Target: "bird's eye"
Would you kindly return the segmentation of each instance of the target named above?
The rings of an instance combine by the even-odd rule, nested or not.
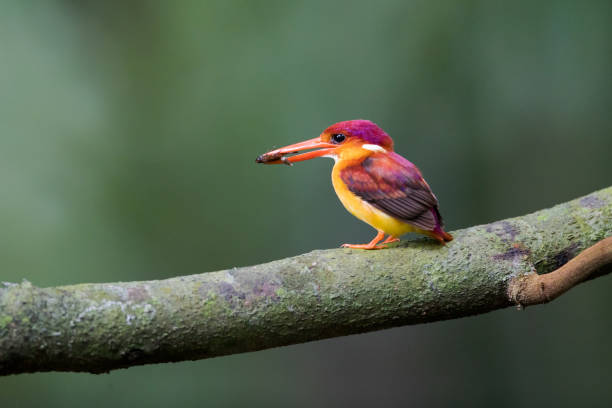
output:
[[[340,133],[341,134],[333,134],[331,140],[332,138],[332,142],[338,144],[343,142],[346,138],[346,136],[345,135]]]

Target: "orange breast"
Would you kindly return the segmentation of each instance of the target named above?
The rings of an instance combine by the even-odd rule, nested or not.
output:
[[[343,168],[355,164],[349,160],[338,160],[334,166],[332,173],[332,183],[335,191],[343,205],[351,214],[378,230],[383,231],[387,234],[398,237],[409,232],[417,232],[424,233],[424,231],[405,222],[393,217],[382,211],[376,208],[351,192],[341,178],[340,173]]]

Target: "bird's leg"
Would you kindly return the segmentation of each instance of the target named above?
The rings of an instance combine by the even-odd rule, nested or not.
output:
[[[382,249],[386,247],[382,245],[377,245],[384,237],[385,233],[382,231],[378,231],[378,233],[374,239],[370,242],[367,244],[344,244],[341,246],[345,248],[362,249],[372,250],[375,249]]]
[[[381,245],[383,244],[387,244],[396,242],[400,241],[400,239],[391,235],[389,235],[389,236],[386,240],[381,243]]]

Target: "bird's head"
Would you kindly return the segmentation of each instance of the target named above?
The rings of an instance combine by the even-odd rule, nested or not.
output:
[[[307,160],[318,157],[331,157],[335,159],[344,158],[356,158],[376,152],[393,152],[393,140],[382,129],[372,122],[367,120],[351,120],[337,123],[329,127],[318,137],[268,152],[258,157],[255,162],[270,164],[291,164],[295,162]],[[305,150],[317,149],[301,154],[296,154]],[[290,154],[296,155],[286,156]]]

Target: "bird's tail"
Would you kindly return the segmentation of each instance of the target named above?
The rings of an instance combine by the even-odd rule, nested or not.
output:
[[[437,240],[442,244],[446,244],[446,242],[452,241],[454,237],[450,234],[444,231],[441,227],[437,227],[435,230],[431,231],[430,230],[428,235]]]
[[[444,231],[443,226],[443,221],[441,216],[437,207],[436,206],[433,210],[437,222],[435,228],[430,232],[431,236],[439,241],[443,245],[447,242],[453,241],[453,236],[450,234]]]
[[[450,234],[444,231],[441,231],[442,237],[445,242],[449,242],[453,240],[453,236]]]

